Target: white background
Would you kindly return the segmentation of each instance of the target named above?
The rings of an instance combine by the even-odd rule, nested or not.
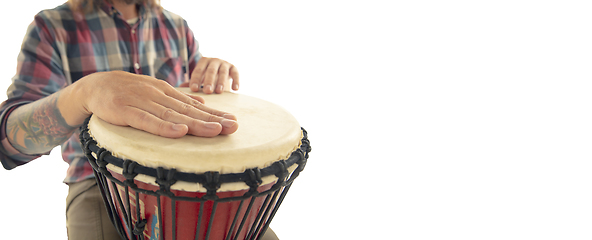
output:
[[[458,1],[293,1],[197,1],[163,0],[163,6],[185,18],[194,32],[204,55],[228,60],[237,66],[241,74],[241,92],[279,104],[289,110],[308,131],[313,150],[306,169],[295,183],[271,226],[282,240],[303,239],[592,239],[592,116],[591,111],[592,17],[588,1]],[[66,239],[65,202],[67,187],[62,182],[67,166],[60,160],[57,148],[52,155],[11,171],[0,170],[1,209],[0,230],[9,239]],[[5,89],[14,73],[19,46],[28,24],[39,10],[58,6],[62,0],[11,1],[10,13],[0,16],[5,31],[1,40],[1,89]]]

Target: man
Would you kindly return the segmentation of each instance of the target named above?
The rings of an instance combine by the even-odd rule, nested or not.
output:
[[[192,32],[182,18],[161,8],[155,0],[69,0],[69,2],[54,9],[40,12],[28,29],[19,57],[17,72],[8,91],[8,99],[0,105],[1,131],[0,161],[7,170],[29,162],[47,153],[57,145],[61,145],[64,160],[70,165],[64,182],[70,186],[67,201],[67,225],[69,239],[118,239],[119,237],[110,223],[90,166],[82,152],[78,137],[78,128],[91,113],[112,124],[132,127],[165,137],[176,138],[189,134],[204,137],[211,137],[223,134],[231,134],[238,129],[235,115],[207,107],[202,98],[187,95],[175,90],[173,86],[189,86],[192,91],[202,91],[206,93],[219,93],[230,89],[239,90],[239,77],[237,69],[230,63],[219,59],[202,57]],[[278,239],[272,231],[268,230],[264,239]]]

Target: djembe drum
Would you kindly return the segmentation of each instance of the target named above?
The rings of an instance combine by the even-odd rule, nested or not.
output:
[[[304,168],[310,149],[306,131],[302,130],[295,118],[281,107],[259,99],[233,93],[202,95],[208,106],[237,115],[240,128],[233,134],[207,138],[187,136],[177,139],[164,138],[131,128],[111,125],[96,117],[90,117],[83,126],[80,138],[86,155],[92,166],[111,220],[123,239],[258,239],[264,234],[294,180]],[[189,93],[188,89],[180,88],[179,90]]]

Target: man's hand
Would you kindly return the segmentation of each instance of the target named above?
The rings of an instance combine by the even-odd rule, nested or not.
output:
[[[207,107],[203,103],[203,98],[185,94],[175,89],[166,82],[152,77],[124,72],[107,72],[92,74],[76,82],[70,90],[82,103],[83,108],[77,107],[81,103],[76,104],[63,99],[61,109],[71,109],[61,113],[70,125],[80,124],[86,116],[93,114],[111,124],[123,126],[129,126],[164,137],[177,138],[188,134],[205,137],[212,137],[221,134],[231,134],[239,128],[234,115]]]
[[[221,93],[226,90],[226,91],[230,91],[230,79],[232,79],[232,89],[236,91],[239,89],[239,74],[237,68],[233,65],[221,59],[202,57],[198,62],[192,73],[192,77],[188,83],[183,83],[180,87],[190,87],[191,91],[197,92],[201,89],[203,92],[208,94],[213,93]]]

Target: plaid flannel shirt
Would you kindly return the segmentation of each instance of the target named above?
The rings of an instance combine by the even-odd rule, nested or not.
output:
[[[42,11],[36,15],[34,21],[28,28],[18,59],[17,71],[7,92],[8,99],[0,105],[0,119],[2,124],[0,128],[0,161],[7,170],[29,162],[43,155],[26,155],[13,148],[6,137],[6,117],[17,107],[48,96],[71,84],[84,76],[97,72],[119,70],[152,76],[166,81],[173,86],[178,86],[188,78],[201,56],[198,50],[198,44],[184,19],[163,9],[159,10],[140,5],[138,21],[132,25],[128,24],[117,10],[105,1],[96,11],[85,14],[72,11],[66,3],[53,9]],[[76,131],[61,147],[63,160],[70,164],[64,182],[69,183],[81,181],[93,177],[92,169],[82,151],[78,136],[80,131]]]

